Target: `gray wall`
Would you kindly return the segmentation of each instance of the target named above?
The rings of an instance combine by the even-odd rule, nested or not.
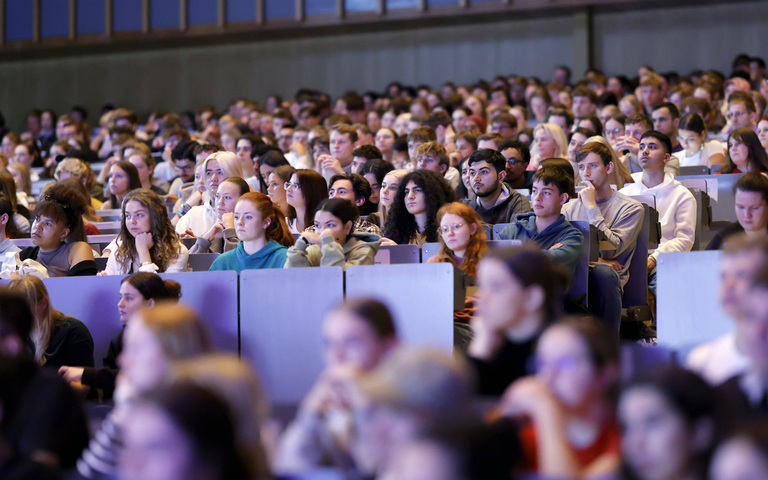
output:
[[[21,129],[24,114],[33,106],[54,108],[58,112],[68,111],[73,104],[84,104],[92,113],[91,122],[95,122],[99,107],[107,101],[143,112],[159,107],[178,111],[210,103],[223,108],[232,99],[243,96],[261,100],[273,92],[289,97],[298,87],[310,86],[336,95],[348,89],[382,89],[390,80],[439,86],[445,79],[460,83],[514,72],[548,79],[555,64],[583,65],[586,57],[582,21],[576,17],[564,16],[555,18],[497,22],[484,25],[445,26],[407,30],[326,36],[201,47],[68,57],[30,61],[5,62],[0,69],[0,107],[13,129]],[[685,73],[695,68],[715,68],[726,71],[736,52],[760,53],[768,35],[761,19],[768,18],[768,4],[762,1],[739,4],[639,11],[617,14],[596,14],[594,21],[594,61],[608,73],[634,74],[638,66],[647,62],[661,71],[675,69]]]

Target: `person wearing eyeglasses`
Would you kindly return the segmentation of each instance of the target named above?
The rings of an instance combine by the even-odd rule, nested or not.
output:
[[[468,275],[474,277],[480,260],[488,251],[486,233],[476,212],[470,207],[460,202],[452,202],[441,207],[437,215],[440,248],[438,254],[430,258],[426,263],[451,263]]]
[[[508,223],[512,221],[516,215],[532,211],[530,204],[525,197],[504,184],[507,161],[501,153],[490,149],[480,149],[473,153],[468,160],[470,184],[476,198],[468,203],[478,214],[483,221],[489,224]]]
[[[498,150],[506,160],[505,170],[506,174],[504,179],[504,183],[513,190],[520,189],[530,189],[532,185],[534,171],[528,171],[527,169],[530,159],[530,151],[523,143],[515,140],[510,140],[500,144]]]
[[[291,233],[298,234],[302,232],[309,226],[314,224],[314,214],[317,207],[323,199],[328,198],[328,189],[325,179],[317,171],[306,169],[298,169],[293,174],[290,180],[284,184],[286,195],[286,201],[294,210],[290,216],[286,218]]]

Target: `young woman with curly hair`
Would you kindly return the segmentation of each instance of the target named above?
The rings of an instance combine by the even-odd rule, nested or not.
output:
[[[480,260],[488,251],[486,233],[474,209],[460,202],[453,202],[443,206],[438,212],[437,217],[440,235],[439,241],[440,247],[438,254],[430,258],[426,263],[439,263],[444,262],[451,263],[468,275],[474,277]]]
[[[421,246],[425,243],[438,241],[438,225],[436,219],[438,210],[446,203],[456,200],[456,196],[453,190],[440,174],[426,170],[417,170],[406,175],[401,182],[385,223],[384,232],[386,239],[382,244],[386,245],[399,244],[415,244]]]
[[[171,224],[164,201],[160,196],[151,190],[141,188],[129,192],[123,200],[121,228],[117,238],[106,248],[111,252],[104,274],[109,275],[120,275],[139,271],[148,272],[177,272],[186,271],[189,253],[179,238]]]
[[[81,196],[71,189],[59,183],[56,183],[46,189],[42,202],[36,208],[36,216],[31,228],[31,238],[34,246],[21,251],[20,260],[30,259],[35,260],[46,268],[49,277],[95,275],[97,270],[91,247],[86,242],[87,238],[82,217],[85,209],[85,203]]]

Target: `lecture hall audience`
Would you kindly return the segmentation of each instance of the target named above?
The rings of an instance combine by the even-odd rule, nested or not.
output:
[[[764,61],[741,54],[728,77],[714,71],[662,75],[643,65],[632,78],[592,70],[573,80],[568,66],[558,65],[551,83],[515,75],[465,85],[405,86],[393,81],[384,92],[346,92],[338,98],[304,88],[292,98],[238,99],[222,110],[209,104],[193,112],[139,112],[109,106],[91,130],[80,107],[65,115],[31,109],[23,134],[3,131],[0,176],[0,279],[0,336],[0,478],[263,479],[334,472],[353,478],[411,479],[616,478],[651,479],[764,477],[768,459],[764,426],[768,380],[768,167]],[[423,263],[447,263],[459,269],[465,304],[454,306],[454,317],[426,319],[454,324],[454,352],[412,345],[408,308],[419,294],[388,303],[372,298],[346,298],[327,312],[317,342],[324,349],[324,369],[298,405],[269,405],[270,390],[262,389],[252,355],[215,352],[205,324],[233,319],[209,318],[178,302],[191,255],[212,254],[211,271],[386,264],[379,251],[409,245],[425,254],[427,242],[437,244],[437,253]],[[731,332],[696,346],[684,361],[655,363],[631,356],[635,350],[665,352],[650,339],[620,349],[618,340],[638,340],[624,332],[623,300],[645,210],[631,195],[653,195],[660,220],[661,242],[642,262],[650,274],[639,283],[655,293],[658,264],[668,252],[686,252],[696,243],[720,251],[719,298]],[[49,278],[97,274],[96,260],[108,274],[121,275],[118,308],[122,327],[107,345],[98,325],[82,323],[52,303],[74,279]],[[734,180],[732,222],[697,230],[696,199],[675,177],[698,165]],[[589,267],[587,309],[566,302],[587,239],[568,221],[587,221],[599,235]],[[499,249],[485,233],[499,223],[502,237],[538,243]],[[317,309],[298,300],[312,293],[296,291],[297,309]],[[296,351],[292,358],[299,369],[307,357]],[[263,320],[239,315],[239,325]],[[94,351],[107,353],[96,369]]]

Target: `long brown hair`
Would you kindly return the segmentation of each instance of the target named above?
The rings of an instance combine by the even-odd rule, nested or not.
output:
[[[453,251],[450,250],[446,244],[442,235],[439,236],[440,249],[437,255],[441,262],[448,262],[453,264],[467,274],[474,277],[476,273],[478,264],[481,258],[488,252],[487,237],[485,230],[480,221],[474,209],[460,202],[452,202],[441,207],[437,215],[437,224],[439,225],[444,215],[449,214],[453,214],[462,218],[469,229],[474,224],[477,230],[470,237],[469,242],[466,247],[461,264],[456,264]]]
[[[264,219],[270,218],[270,223],[265,232],[266,240],[273,240],[285,246],[289,247],[294,244],[294,238],[289,229],[282,213],[278,206],[272,203],[268,196],[259,192],[249,192],[238,198],[238,203],[244,201],[251,201]]]
[[[313,170],[305,169],[298,169],[293,173],[296,175],[300,190],[305,202],[305,209],[304,222],[305,228],[313,224],[315,212],[318,206],[322,200],[328,198],[328,192],[327,183],[320,173]]]
[[[117,261],[127,270],[137,255],[134,236],[128,231],[125,219],[125,209],[128,201],[136,201],[147,209],[150,217],[152,238],[154,244],[150,250],[150,255],[153,262],[158,268],[160,272],[164,272],[172,261],[179,257],[180,249],[179,238],[169,218],[166,205],[159,195],[148,189],[139,188],[128,192],[122,201],[122,218],[120,230],[118,235],[119,247],[115,253]]]

